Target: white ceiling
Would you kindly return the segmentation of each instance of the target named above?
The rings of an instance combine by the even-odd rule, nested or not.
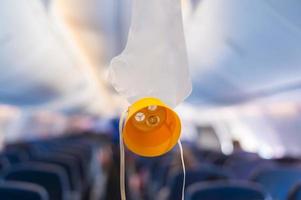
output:
[[[191,9],[185,16],[185,32],[190,65],[190,69],[193,82],[193,92],[188,101],[196,104],[213,105],[224,105],[244,102],[259,97],[264,97],[291,90],[298,93],[301,85],[301,17],[301,2],[296,0],[261,0],[204,0],[194,2],[195,9]],[[109,96],[95,84],[95,77],[91,77],[65,42],[54,29],[40,3],[34,0],[30,2],[23,0],[3,0],[0,7],[0,102],[24,106],[41,105],[49,105],[65,110],[79,111],[99,102],[103,107],[107,107],[106,103],[102,101],[102,95],[104,100]],[[122,50],[128,29],[128,23],[130,16],[130,5],[129,1],[90,0],[82,0],[70,1],[66,0],[63,7],[67,18],[76,23],[80,37],[85,44],[92,45],[88,51],[91,59],[102,57],[100,48],[93,48],[101,46],[108,51],[105,57],[105,61],[101,60],[93,63],[99,68],[104,69],[103,63],[108,63],[109,59],[117,54]],[[104,77],[101,73],[98,77],[105,83]],[[45,5],[49,6],[49,0]]]
[[[226,1],[218,0],[204,0],[199,5],[194,14],[189,17],[186,21],[186,27],[187,45],[190,58],[191,69],[194,85],[194,90],[190,101],[197,103],[222,104],[229,104],[249,100],[253,98],[271,94],[301,87],[301,12],[296,12],[301,10],[301,1],[289,1],[271,0],[267,1],[259,0],[230,0]]]

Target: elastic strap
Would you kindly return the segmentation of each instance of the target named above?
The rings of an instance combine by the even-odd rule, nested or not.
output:
[[[182,145],[180,140],[179,139],[178,143],[180,151],[182,165],[183,173],[183,178],[182,193],[182,200],[186,199],[184,198],[185,196],[185,192],[186,176],[186,172],[184,158],[183,150]]]
[[[123,131],[124,122],[126,118],[127,114],[127,112],[123,112],[120,118],[119,125],[119,137],[120,155],[120,188],[121,200],[126,200],[125,182],[125,157],[124,146],[123,139],[122,135]]]

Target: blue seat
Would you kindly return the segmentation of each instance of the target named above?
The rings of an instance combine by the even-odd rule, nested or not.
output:
[[[52,146],[51,145],[50,150],[53,151],[63,154],[71,156],[77,159],[79,163],[77,164],[80,166],[83,180],[86,181],[86,179],[88,175],[90,162],[88,158],[86,157],[85,153],[80,150],[81,149],[73,148],[66,148],[62,146]]]
[[[224,167],[232,172],[233,172],[234,177],[235,179],[246,180],[253,174],[256,169],[264,167],[267,167],[275,165],[272,161],[268,160],[258,159],[249,160],[245,159],[230,159],[225,162]]]
[[[49,200],[63,200],[68,193],[69,190],[67,180],[67,176],[65,172],[61,167],[54,165],[35,162],[29,162],[25,163],[19,164],[13,167],[5,172],[4,171],[3,178],[6,180],[10,180],[26,182],[37,184],[45,188],[49,195]]]
[[[61,148],[60,147],[67,149],[76,149],[76,151],[80,151],[83,155],[84,153],[84,157],[87,162],[91,161],[93,150],[93,146],[92,144],[88,144],[83,141],[77,140],[72,140],[66,141],[62,140],[62,141],[56,143],[56,145],[53,145],[57,148]]]
[[[151,171],[151,176],[152,182],[155,188],[153,189],[158,190],[166,185],[168,175],[168,171],[170,167],[170,157],[168,156],[163,156],[165,157],[153,158],[151,159],[158,159],[153,163],[152,164],[150,169]]]
[[[208,162],[211,163],[218,164],[222,164],[226,159],[228,157],[221,152],[217,151],[213,151],[207,150],[206,156],[203,161],[202,159],[201,161],[203,162],[204,160]]]
[[[252,180],[256,182],[261,184],[272,196],[274,198],[278,200],[285,200],[288,196],[289,191],[296,183],[300,182],[301,178],[301,169],[299,168],[285,167],[272,167],[274,168],[269,168],[260,170],[253,175]]]
[[[290,191],[289,195],[288,200],[301,200],[301,181],[299,184],[295,185],[291,191]]]
[[[35,184],[27,183],[12,181],[8,181],[4,182],[0,182],[0,199],[3,200],[48,200],[48,194],[44,188],[40,186]]]
[[[46,163],[55,164],[61,166],[67,173],[68,179],[69,184],[70,182],[70,187],[72,191],[79,191],[81,190],[80,171],[75,161],[71,158],[67,156],[63,155],[47,153],[42,153],[38,154],[35,154],[31,159],[32,161],[36,161]]]
[[[190,186],[187,190],[186,199],[189,200],[271,200],[270,196],[264,192],[262,188],[253,183],[241,182],[213,182],[209,183],[197,183]]]
[[[62,147],[58,148],[56,148],[49,144],[39,143],[37,144],[36,144],[32,147],[32,151],[33,151],[46,154],[65,155],[63,156],[68,157],[76,162],[76,166],[78,166],[80,170],[80,174],[81,182],[85,182],[86,174],[88,170],[88,169],[85,168],[86,164],[85,161],[81,155],[78,155],[76,151],[71,149],[67,151],[63,148]]]
[[[0,157],[0,172],[1,172],[8,168],[10,165],[9,161],[4,157]]]
[[[225,180],[230,178],[230,175],[226,172],[222,170],[219,168],[213,166],[211,167],[207,166],[209,167],[202,167],[198,169],[192,170],[187,170],[186,173],[186,188],[191,185],[198,182],[204,181],[208,181]],[[170,186],[170,191],[169,200],[176,200],[180,199],[182,190],[183,178],[183,174],[184,173],[180,172],[174,175],[170,180],[168,184],[169,188]]]
[[[10,164],[15,164],[28,160],[28,157],[26,153],[22,151],[16,150],[13,149],[13,150],[4,151],[1,156],[5,158],[9,161]]]

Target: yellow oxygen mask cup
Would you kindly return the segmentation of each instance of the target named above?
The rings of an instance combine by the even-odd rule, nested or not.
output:
[[[181,133],[181,123],[179,118],[177,114],[170,108],[157,98],[144,98],[135,102],[129,107],[128,111],[128,115],[125,122],[122,134],[124,142],[128,149],[141,156],[150,157],[159,156],[166,153],[170,150],[176,145]]]

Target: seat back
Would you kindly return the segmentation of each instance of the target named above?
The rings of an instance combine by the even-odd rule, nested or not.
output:
[[[10,166],[10,164],[8,160],[4,157],[1,157],[0,155],[0,172],[2,172]]]
[[[1,182],[0,185],[0,198],[4,200],[48,200],[48,194],[44,188],[40,186],[35,184],[19,182],[12,181],[9,181],[5,182]]]
[[[32,161],[36,161],[46,163],[55,164],[60,166],[67,172],[68,180],[68,181],[70,185],[70,189],[73,191],[80,191],[81,186],[81,182],[79,173],[80,173],[78,166],[77,167],[76,162],[69,157],[67,156],[56,154],[47,153],[44,153],[40,154],[35,154],[31,159]]]
[[[266,167],[274,166],[275,164],[272,162],[268,160],[260,159],[247,160],[239,159],[230,159],[225,162],[224,167],[232,172],[235,178],[236,179],[247,180],[253,173],[256,169]]]
[[[271,198],[258,186],[252,183],[234,182],[214,182],[212,183],[198,183],[190,186],[187,190],[187,200],[223,200],[227,199],[232,200],[271,200]]]
[[[272,196],[274,198],[278,200],[286,200],[287,197],[290,189],[297,183],[301,181],[301,169],[299,168],[283,167],[272,167],[274,168],[269,168],[260,170],[253,175],[252,180],[256,182],[261,184]]]
[[[72,151],[72,149],[67,151],[65,149],[61,148],[55,148],[52,146],[48,144],[43,144],[36,144],[32,149],[32,150],[40,153],[49,154],[63,155],[66,157],[68,157],[76,162],[76,166],[78,166],[80,170],[80,175],[82,183],[86,177],[85,177],[87,170],[85,167],[85,160],[80,156],[82,155],[78,155],[76,151]]]
[[[67,176],[64,170],[58,166],[54,165],[34,162],[27,162],[29,163],[24,163],[17,165],[13,167],[9,170],[4,173],[3,178],[6,180],[12,180],[26,182],[34,183],[44,187],[48,193],[50,200],[63,200],[70,189],[67,182]]]
[[[16,149],[12,149],[10,150],[9,150],[2,152],[2,157],[6,158],[9,162],[11,164],[17,164],[24,161],[28,160],[28,157],[26,153],[22,151],[20,151]]]
[[[225,172],[219,168],[215,168],[214,166],[210,167],[203,167],[198,169],[192,170],[187,170],[186,173],[186,188],[190,185],[191,185],[198,182],[205,181],[209,181],[224,180],[230,178],[230,175]],[[183,180],[183,174],[184,173],[180,172],[173,176],[168,184],[170,188],[170,192],[169,199],[172,200],[176,200],[180,199],[181,195]]]
[[[288,200],[301,200],[301,181],[299,184],[295,185],[289,194]]]

